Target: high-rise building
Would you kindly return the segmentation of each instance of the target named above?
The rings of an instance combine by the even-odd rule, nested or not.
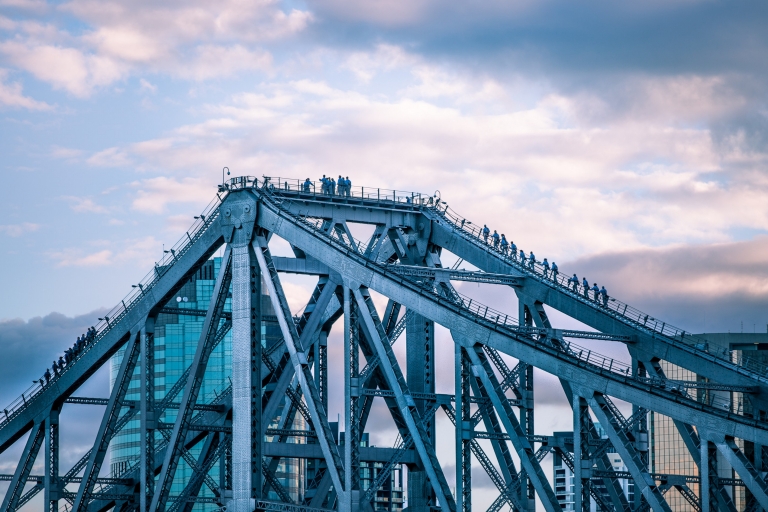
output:
[[[575,496],[574,475],[572,470],[560,454],[555,451],[553,461],[553,478],[556,497],[562,509],[566,511],[574,511],[575,503]],[[614,471],[627,472],[627,469],[618,453],[609,452],[607,453]],[[634,484],[631,480],[621,479],[620,483],[624,493],[630,503],[634,500]],[[601,439],[607,439],[607,435],[599,423],[595,421],[594,425]],[[572,438],[573,432],[555,432],[554,435],[561,438],[568,437]],[[608,493],[603,486],[597,485],[596,491],[604,496]],[[590,510],[594,512],[597,511],[597,504],[591,497],[590,502]]]
[[[698,468],[671,418],[651,411],[649,415],[650,462],[649,467],[651,473],[698,476]],[[699,348],[719,353],[730,351],[733,358],[745,356],[768,365],[768,333],[707,333],[696,335],[707,340],[707,345]],[[700,390],[695,396],[698,400],[707,401],[715,399],[721,406],[748,412],[749,402],[744,400],[740,393]],[[666,362],[662,360],[661,367],[668,379],[697,381],[706,379],[692,372]],[[675,488],[666,491],[665,499],[674,511],[691,512],[695,510],[691,505]],[[747,496],[743,486],[726,487],[739,511],[745,508]],[[718,475],[722,478],[736,478],[737,476],[724,459],[718,455]],[[694,493],[699,494],[698,483],[687,484]],[[749,457],[750,450],[740,440],[736,440]]]
[[[198,346],[206,313],[210,302],[221,263],[221,258],[213,258],[203,265],[165,306],[156,319],[154,336],[155,352],[155,400],[162,400],[191,364]],[[230,386],[231,364],[231,335],[229,332],[213,351],[210,357],[198,400],[199,404],[210,402]],[[111,473],[116,476],[138,463],[140,451],[139,418],[128,423],[122,431],[115,436],[110,446]],[[276,473],[277,477],[291,496],[298,501],[303,495],[303,467],[297,460],[287,459],[281,461]],[[262,294],[261,306],[262,310],[261,340],[264,347],[283,339],[269,297]],[[193,471],[182,457],[179,462],[171,492],[172,496],[181,494]],[[140,400],[140,378],[138,364],[126,396],[126,400]],[[115,381],[124,353],[122,349],[111,360],[111,385]],[[167,409],[158,421],[169,423],[175,422],[177,413],[176,409]],[[300,415],[291,428],[302,430],[307,428]],[[195,504],[195,510],[207,510],[217,508],[210,504]],[[218,481],[219,466],[214,465],[210,473],[214,480]],[[200,496],[213,497],[207,486],[202,486]],[[194,459],[198,457],[200,448],[192,448],[189,453]],[[224,311],[231,312],[231,299],[227,298]],[[156,433],[156,440],[161,441],[161,433]],[[301,442],[300,438],[290,442]],[[175,400],[181,400],[181,393]],[[266,294],[266,287],[261,288]]]
[[[371,500],[371,504],[374,511],[379,512],[402,512],[404,504],[403,468],[401,464],[396,464],[392,470],[388,479],[386,479]],[[369,489],[374,481],[378,479],[386,464],[382,462],[373,462],[361,461],[359,475],[360,489],[363,494]],[[369,433],[362,433],[360,441],[360,447],[366,447],[372,446],[369,441]],[[343,445],[345,441],[345,432],[340,432],[340,444]]]

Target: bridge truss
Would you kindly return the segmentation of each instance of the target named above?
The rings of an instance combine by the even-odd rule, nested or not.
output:
[[[601,300],[537,263],[524,262],[487,244],[477,226],[455,214],[438,197],[357,187],[344,194],[326,194],[292,179],[238,177],[219,187],[219,193],[180,242],[97,327],[96,337],[48,383],[34,385],[0,417],[0,454],[19,442],[24,446],[14,473],[0,477],[10,483],[2,503],[2,512],[16,511],[42,492],[44,510],[188,511],[200,503],[227,507],[227,511],[276,510],[372,510],[373,498],[397,466],[407,467],[407,509],[469,511],[472,507],[472,464],[480,464],[498,493],[489,510],[531,511],[538,505],[548,512],[561,510],[555,486],[541,468],[543,457],[555,452],[574,473],[575,509],[616,511],[672,511],[664,496],[674,487],[696,511],[736,511],[731,487],[747,488],[746,510],[768,509],[766,470],[768,372],[763,364],[719,348],[616,300]],[[195,356],[179,381],[156,400],[153,332],[159,314],[177,313],[173,301],[181,287],[221,248],[224,252],[208,310],[185,312],[205,319]],[[59,415],[65,404],[95,404],[106,408],[92,449],[63,474],[59,465]],[[671,417],[699,471],[693,475],[652,474],[648,454],[648,411]],[[557,376],[573,410],[573,434],[551,436],[535,434],[533,367]],[[210,355],[227,334],[231,332],[231,386],[209,401],[200,392]],[[106,478],[102,469],[111,440],[132,420],[139,420],[140,449],[134,462]],[[513,288],[519,303],[517,315],[499,311],[459,293],[451,283],[462,281]],[[400,435],[392,448],[360,446],[376,398],[382,398]],[[450,394],[436,393],[435,323],[449,329],[453,342],[455,391]],[[121,349],[123,354],[109,399],[77,397],[73,394]],[[311,462],[315,471],[300,499],[290,495],[275,474],[280,463],[289,458]],[[316,287],[299,315],[291,312],[279,277],[286,272],[317,277]],[[340,439],[327,415],[329,379],[343,379],[345,440]],[[632,361],[622,362],[576,345],[581,338],[625,343]],[[589,326],[594,332],[557,329],[547,316],[544,304]],[[343,361],[328,361],[328,334],[334,325],[343,331]],[[264,315],[274,316],[282,338],[269,345],[262,344],[261,327]],[[453,440],[437,442],[436,418],[443,413],[455,427]],[[290,243],[295,257],[272,256],[269,243],[274,235]],[[695,373],[696,380],[670,379],[663,372],[663,361]],[[468,271],[442,266],[443,249],[480,270]],[[180,461],[194,470],[180,492],[173,487]],[[140,375],[140,401],[125,399],[132,377]],[[362,484],[362,464],[380,462],[377,476]],[[374,226],[369,240],[354,239],[353,224]],[[396,358],[392,345],[405,333],[406,364]],[[607,453],[619,453],[627,471],[615,471]],[[734,469],[739,478],[722,478],[717,470],[725,463]],[[623,479],[632,481],[635,489],[631,503],[621,488]],[[623,415],[615,400],[633,404],[632,415]],[[159,421],[169,409],[178,411],[174,422]],[[384,309],[377,308],[372,292],[388,299]],[[32,475],[35,460],[44,462],[42,474]],[[455,479],[447,476],[443,467],[455,465]],[[593,418],[598,420],[608,439],[598,434]],[[308,428],[294,429],[296,417]],[[217,466],[218,482],[209,474]],[[206,487],[214,497],[200,495]]]

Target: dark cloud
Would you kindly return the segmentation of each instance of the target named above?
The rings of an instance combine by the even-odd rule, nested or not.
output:
[[[764,30],[768,19],[768,5],[759,1],[743,2],[737,7],[725,2],[652,2],[639,5],[598,1],[574,3],[560,1],[526,2],[511,5],[507,2],[468,3],[464,2],[417,2],[405,5],[395,2],[386,11],[351,7],[344,2],[309,2],[317,20],[314,26],[316,34],[332,44],[355,46],[385,40],[409,46],[423,53],[451,59],[464,59],[468,62],[493,67],[506,62],[512,70],[564,71],[587,75],[596,70],[615,72],[619,70],[655,70],[662,73],[700,73],[747,72],[768,69],[768,33]]]
[[[768,237],[762,236],[753,240],[719,244],[686,246],[666,249],[645,249],[605,254],[582,258],[562,266],[607,286],[611,295],[657,318],[692,332],[739,332],[743,328],[745,332],[764,332],[768,323],[768,267],[764,256],[768,253]]]
[[[15,399],[32,384],[33,380],[39,379],[55,358],[63,354],[64,350],[73,344],[78,335],[84,333],[89,326],[95,324],[97,317],[105,311],[97,311],[82,315],[70,317],[55,312],[41,317],[34,317],[27,321],[20,319],[13,319],[0,322],[0,346],[3,352],[0,358],[0,401],[5,405]]]

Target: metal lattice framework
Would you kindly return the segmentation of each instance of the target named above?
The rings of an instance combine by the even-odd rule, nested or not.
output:
[[[479,464],[499,493],[488,510],[534,511],[537,498],[546,511],[562,510],[552,482],[541,468],[543,457],[554,452],[573,473],[575,509],[617,511],[672,510],[664,496],[673,487],[695,511],[737,510],[730,488],[743,485],[748,491],[746,510],[768,509],[766,470],[768,371],[762,363],[719,348],[609,297],[598,296],[539,263],[519,259],[516,252],[495,245],[475,225],[451,211],[439,197],[377,189],[351,188],[334,193],[294,179],[238,177],[220,186],[218,195],[164,260],[98,325],[94,336],[50,382],[31,387],[0,417],[0,454],[27,436],[14,474],[0,476],[9,483],[1,512],[17,511],[42,491],[44,510],[190,511],[199,503],[237,511],[373,510],[375,498],[397,468],[406,468],[408,510],[472,510],[472,461]],[[208,310],[185,310],[203,319],[202,333],[192,363],[161,400],[155,398],[154,331],[158,315],[179,313],[170,300],[218,249],[225,248]],[[106,407],[92,449],[62,475],[59,466],[59,413],[66,404],[88,404]],[[699,469],[694,475],[655,474],[649,470],[648,411],[670,417]],[[549,436],[535,435],[533,367],[558,376],[573,413],[573,434]],[[231,386],[209,403],[199,394],[211,353],[229,332],[232,336]],[[134,462],[107,478],[99,475],[112,439],[132,420],[139,419],[140,446]],[[518,314],[499,311],[461,294],[451,284],[457,281],[512,288],[518,300]],[[449,330],[453,343],[455,394],[436,394],[435,323]],[[361,445],[374,400],[382,399],[399,434],[392,448]],[[77,397],[73,393],[121,349],[124,355],[109,398]],[[282,272],[316,276],[317,284],[300,315],[291,312],[280,280]],[[285,459],[302,459],[313,469],[300,496],[290,493],[277,474]],[[343,374],[345,432],[342,440],[328,416],[328,379]],[[632,361],[622,362],[576,345],[575,339],[594,339],[625,344]],[[545,305],[595,329],[591,332],[559,329],[551,324]],[[343,361],[331,363],[328,358],[328,334],[334,326],[343,330]],[[454,451],[437,439],[436,420],[443,413],[455,428]],[[267,317],[279,326],[281,341],[263,346],[260,327]],[[662,360],[694,373],[697,380],[667,379],[662,369]],[[275,235],[291,244],[295,257],[272,256],[269,242]],[[440,259],[444,249],[480,270],[445,268]],[[141,379],[140,401],[125,399],[129,384],[137,372]],[[180,493],[173,487],[181,461],[192,470]],[[353,224],[374,226],[369,240],[354,239]],[[392,347],[405,333],[406,361],[399,361]],[[627,471],[615,471],[607,453],[619,453]],[[633,413],[627,418],[613,400],[633,404]],[[720,478],[722,464],[732,467],[738,478]],[[372,291],[388,300],[383,312],[375,306]],[[633,481],[635,494],[630,501],[620,482]],[[175,422],[158,421],[166,410],[177,410]],[[448,479],[442,467],[456,464],[455,482]],[[32,475],[33,464],[42,457],[43,475]],[[375,477],[360,476],[376,463]],[[596,418],[606,435],[600,436],[592,418]],[[209,473],[218,466],[218,481]]]

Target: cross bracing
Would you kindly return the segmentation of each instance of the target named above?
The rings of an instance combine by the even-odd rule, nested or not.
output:
[[[752,497],[748,509],[768,508],[768,490],[762,446],[768,444],[767,403],[768,373],[762,363],[722,349],[612,298],[595,296],[538,263],[523,262],[485,240],[477,225],[455,214],[439,197],[360,187],[343,194],[320,193],[293,179],[238,177],[219,187],[219,193],[187,233],[117,307],[101,319],[93,339],[45,385],[38,383],[7,408],[0,420],[0,454],[16,443],[24,445],[14,473],[0,477],[10,483],[1,510],[18,510],[43,493],[43,510],[214,510],[379,510],[381,493],[391,491],[396,472],[406,471],[405,500],[389,502],[387,510],[469,510],[482,500],[472,493],[473,460],[488,476],[498,494],[485,504],[491,509],[534,510],[537,497],[544,510],[561,510],[555,488],[540,464],[549,453],[557,453],[573,471],[576,505],[588,511],[592,500],[600,510],[671,510],[665,498],[673,487],[695,510],[736,510],[729,488],[744,486]],[[158,315],[199,317],[202,328],[194,360],[161,400],[153,393],[153,339]],[[648,411],[671,417],[699,467],[697,475],[654,474],[648,460]],[[574,413],[573,434],[565,438],[535,433],[533,367],[558,376]],[[59,413],[67,404],[94,405],[105,410],[94,446],[72,468],[59,468]],[[224,254],[208,309],[179,309],[171,299],[200,268],[221,248]],[[211,401],[199,393],[211,353],[229,332],[232,337],[231,385]],[[131,422],[138,419],[141,446],[132,462],[106,477],[101,468],[111,441]],[[455,394],[436,393],[435,323],[450,330],[455,357]],[[124,355],[109,399],[75,396],[79,387],[122,348]],[[518,311],[486,305],[458,292],[453,283],[509,287],[517,298]],[[378,427],[368,422],[374,399],[383,401],[399,437],[394,447],[367,446],[363,437]],[[302,311],[291,312],[280,278],[286,273],[317,277],[317,285]],[[345,428],[341,433],[329,413],[329,379],[343,379]],[[625,344],[630,355],[628,362],[605,356],[572,341],[591,339]],[[560,329],[550,323],[544,304],[584,323],[593,331]],[[289,460],[303,461],[301,493],[288,488],[281,468]],[[667,379],[658,362],[668,362],[700,376],[697,380]],[[341,329],[344,361],[328,360],[329,332]],[[454,426],[455,451],[447,450],[451,440],[439,439],[435,423],[442,414]],[[295,257],[273,256],[269,246],[274,235],[290,243]],[[440,256],[446,250],[476,269],[444,268]],[[125,392],[133,374],[142,376],[141,400],[128,400]],[[263,345],[260,328],[267,321],[279,327],[279,339]],[[369,239],[355,240],[353,223],[374,227]],[[617,472],[605,456],[619,453],[627,468]],[[725,463],[735,470],[734,478],[722,478],[714,468]],[[405,363],[392,350],[405,333]],[[635,484],[632,501],[622,492],[621,480]],[[180,485],[176,469],[181,463],[192,472]],[[624,415],[615,400],[634,405],[633,414]],[[384,310],[377,308],[373,292],[389,300]],[[160,421],[165,410],[174,410],[174,421]],[[593,418],[598,420],[607,437],[598,436]],[[43,475],[31,470],[42,459]],[[455,481],[443,468],[455,466]]]

